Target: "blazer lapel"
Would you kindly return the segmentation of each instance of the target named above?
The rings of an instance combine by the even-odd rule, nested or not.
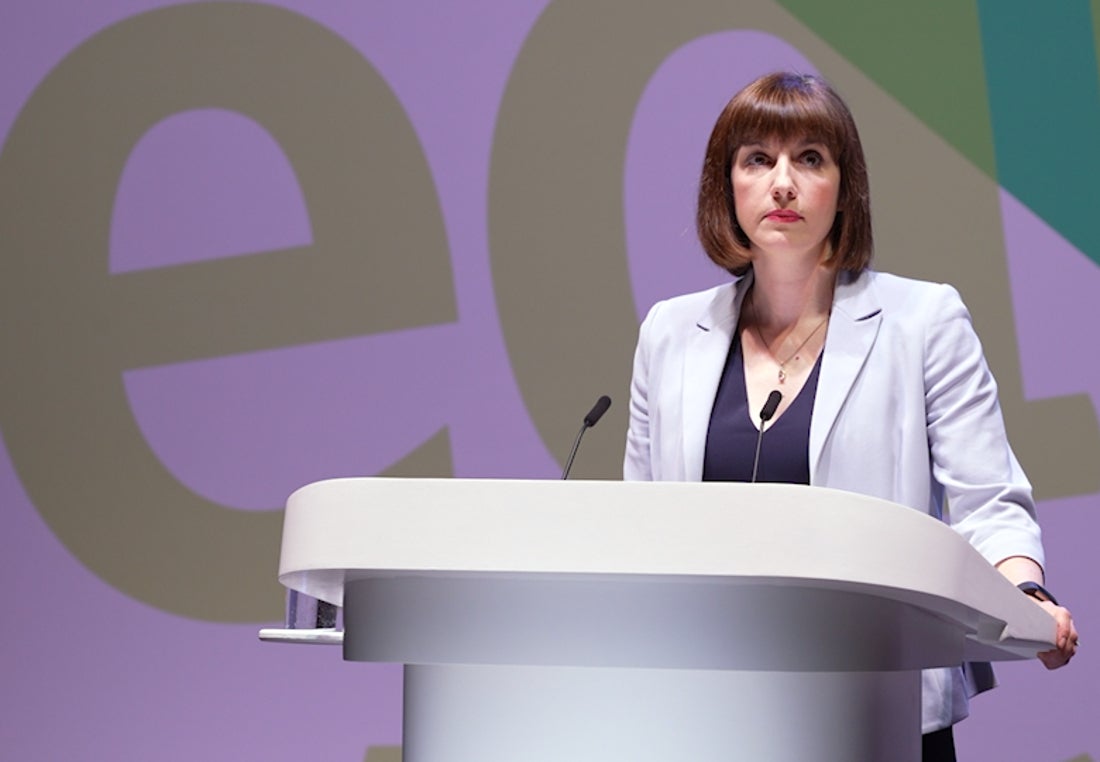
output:
[[[809,448],[811,483],[816,483],[814,478],[822,452],[839,414],[875,342],[882,319],[882,309],[871,286],[873,273],[866,272],[854,279],[842,275],[836,286],[831,320],[826,341],[811,423]]]
[[[729,288],[721,289],[698,320],[689,338],[685,354],[681,388],[684,480],[697,481],[702,479],[706,440],[711,412],[731,345],[742,300],[752,281],[751,270],[749,275],[741,278]]]

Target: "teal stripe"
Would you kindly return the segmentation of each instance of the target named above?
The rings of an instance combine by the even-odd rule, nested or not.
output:
[[[1031,0],[979,0],[978,6],[991,117],[998,182],[1089,257],[1100,265],[1100,233],[1097,185],[1100,180],[1100,89],[1092,14],[1088,0],[1042,3]]]

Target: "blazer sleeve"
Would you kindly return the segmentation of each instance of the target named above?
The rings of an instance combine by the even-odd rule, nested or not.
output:
[[[1008,442],[995,381],[985,361],[981,345],[972,325],[970,316],[956,289],[945,285],[937,288],[929,310],[924,344],[926,423],[933,478],[941,491],[943,518],[993,564],[1012,556],[1027,556],[1041,565],[1045,564],[1031,487]]]
[[[658,302],[650,309],[639,330],[639,336],[635,352],[630,390],[629,411],[629,425],[627,435],[623,469],[624,480],[632,481],[649,481],[653,479],[650,431],[649,400],[649,367],[653,326],[662,303]]]

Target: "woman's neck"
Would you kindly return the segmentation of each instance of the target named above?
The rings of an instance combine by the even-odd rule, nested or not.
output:
[[[802,268],[783,268],[765,265],[759,261],[754,264],[754,278],[752,300],[753,317],[765,332],[776,333],[792,328],[802,321],[819,319],[830,313],[836,276],[835,270],[820,264]]]

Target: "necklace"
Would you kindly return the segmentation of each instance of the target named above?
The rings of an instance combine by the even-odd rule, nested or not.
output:
[[[764,339],[760,330],[754,300],[750,295],[750,307],[752,314],[752,325],[760,342],[771,357],[779,365],[777,377],[779,384],[784,384],[787,377],[785,366],[793,359],[797,359],[798,354],[818,331],[827,323],[829,317],[828,313],[785,359],[781,361],[776,358],[769,345]]]

